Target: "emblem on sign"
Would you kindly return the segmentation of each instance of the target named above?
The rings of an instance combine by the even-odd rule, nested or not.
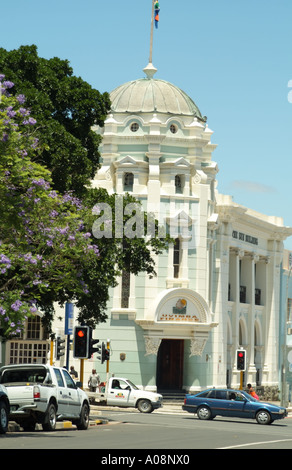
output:
[[[187,302],[186,300],[182,298],[177,301],[175,307],[173,307],[173,314],[185,314],[186,312],[187,306]]]

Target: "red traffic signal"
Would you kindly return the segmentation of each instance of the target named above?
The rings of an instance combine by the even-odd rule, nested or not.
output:
[[[237,350],[236,353],[236,360],[237,370],[242,371],[244,371],[246,368],[246,351],[244,350]]]
[[[73,357],[82,359],[87,358],[88,358],[89,346],[89,327],[87,326],[79,326],[74,328],[73,347]]]

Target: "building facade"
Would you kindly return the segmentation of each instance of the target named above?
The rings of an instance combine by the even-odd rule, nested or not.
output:
[[[243,381],[264,386],[277,386],[279,382],[279,364],[280,286],[284,239],[292,234],[292,230],[284,226],[281,218],[261,214],[235,203],[230,196],[220,194],[217,189],[218,167],[212,156],[216,146],[211,142],[212,132],[194,101],[178,87],[166,81],[154,78],[156,70],[151,63],[147,65],[144,78],[125,83],[111,93],[112,108],[103,128],[94,129],[104,137],[101,148],[102,164],[92,183],[93,187],[102,187],[112,194],[122,195],[128,192],[140,201],[149,222],[149,237],[152,229],[152,216],[159,220],[162,236],[167,229],[174,241],[164,253],[155,257],[157,276],[152,279],[142,272],[138,277],[123,271],[118,286],[111,290],[107,322],[99,325],[93,335],[101,341],[110,340],[111,350],[109,373],[126,376],[139,386],[151,390],[179,390],[196,391],[212,386],[239,386],[240,374],[236,369],[235,358],[237,348],[245,348],[247,355],[247,365]],[[85,362],[85,381],[93,367],[104,381],[106,377],[106,366],[93,358]],[[64,322],[59,319],[65,313],[58,308],[53,331],[64,335]],[[6,342],[6,358],[8,363],[14,347],[13,342]],[[70,364],[78,368],[78,361],[70,357]],[[49,346],[48,340],[42,339],[43,344]],[[128,234],[133,233],[133,226]]]
[[[284,249],[284,253],[282,267],[281,292],[281,303],[280,326],[279,355],[279,388],[281,392],[281,400],[284,406],[288,405],[292,398],[291,394],[292,390],[292,278],[291,274],[292,268],[292,252]]]
[[[209,386],[226,385],[238,386],[240,379],[235,363],[236,349],[243,347],[247,352],[247,369],[244,375],[244,381],[270,386],[278,384],[278,351],[281,265],[283,253],[283,242],[292,232],[284,226],[281,218],[262,215],[235,203],[230,196],[219,194],[216,188],[218,168],[211,156],[216,147],[211,141],[212,131],[208,128],[205,118],[191,98],[171,83],[153,78],[156,70],[151,63],[144,70],[146,77],[123,84],[111,93],[112,109],[103,129],[95,129],[104,136],[101,150],[102,165],[93,182],[93,186],[106,188],[109,193],[123,194],[127,191],[140,200],[146,214],[154,214],[164,228],[169,230],[174,240],[168,251],[156,258],[157,277],[150,279],[144,274],[137,276],[124,272],[118,286],[112,291],[107,323],[99,325],[96,335],[102,340],[111,339],[111,352],[110,369],[112,373],[126,375],[139,385],[154,390],[181,389],[195,391]],[[96,368],[102,375],[102,366],[96,364]]]

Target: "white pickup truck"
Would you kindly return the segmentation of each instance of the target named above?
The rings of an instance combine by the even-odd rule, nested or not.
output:
[[[89,413],[90,409],[88,397],[84,391],[78,388],[74,381],[66,369],[53,366],[38,364],[24,364],[20,365],[9,365],[1,367],[0,372],[0,383],[5,385],[8,395],[10,403],[10,412],[9,419],[18,423],[26,430],[34,430],[36,423],[41,423],[44,430],[49,431],[53,431],[56,427],[56,421],[69,420],[76,424],[78,429],[87,429],[89,421]]]
[[[150,413],[154,410],[162,406],[162,395],[153,392],[141,390],[128,379],[121,377],[110,377],[108,383],[108,387],[106,387],[104,393],[91,392],[87,392],[90,399],[100,403],[101,405],[105,404],[110,406],[127,407],[133,407],[138,408],[139,411],[143,413]]]

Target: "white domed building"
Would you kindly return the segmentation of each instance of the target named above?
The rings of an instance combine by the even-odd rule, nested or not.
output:
[[[128,192],[141,202],[146,214],[154,213],[162,226],[170,229],[175,242],[166,252],[155,258],[157,277],[150,279],[145,273],[137,276],[124,273],[117,287],[112,290],[107,323],[98,325],[95,336],[102,341],[111,340],[110,373],[128,377],[139,386],[152,390],[179,390],[196,391],[211,386],[240,385],[240,373],[236,367],[236,350],[241,347],[246,351],[247,363],[242,381],[272,386],[278,383],[278,338],[279,320],[280,268],[283,252],[283,242],[292,232],[284,226],[281,218],[266,216],[234,203],[231,197],[219,194],[216,189],[217,165],[211,158],[216,146],[211,141],[212,132],[206,124],[206,120],[192,99],[180,89],[169,82],[154,78],[156,70],[150,62],[144,70],[146,77],[120,85],[111,94],[112,108],[103,128],[95,130],[104,136],[101,148],[102,165],[92,182],[92,186],[105,188],[110,193],[124,194]],[[94,366],[105,380],[105,366],[94,361]]]

